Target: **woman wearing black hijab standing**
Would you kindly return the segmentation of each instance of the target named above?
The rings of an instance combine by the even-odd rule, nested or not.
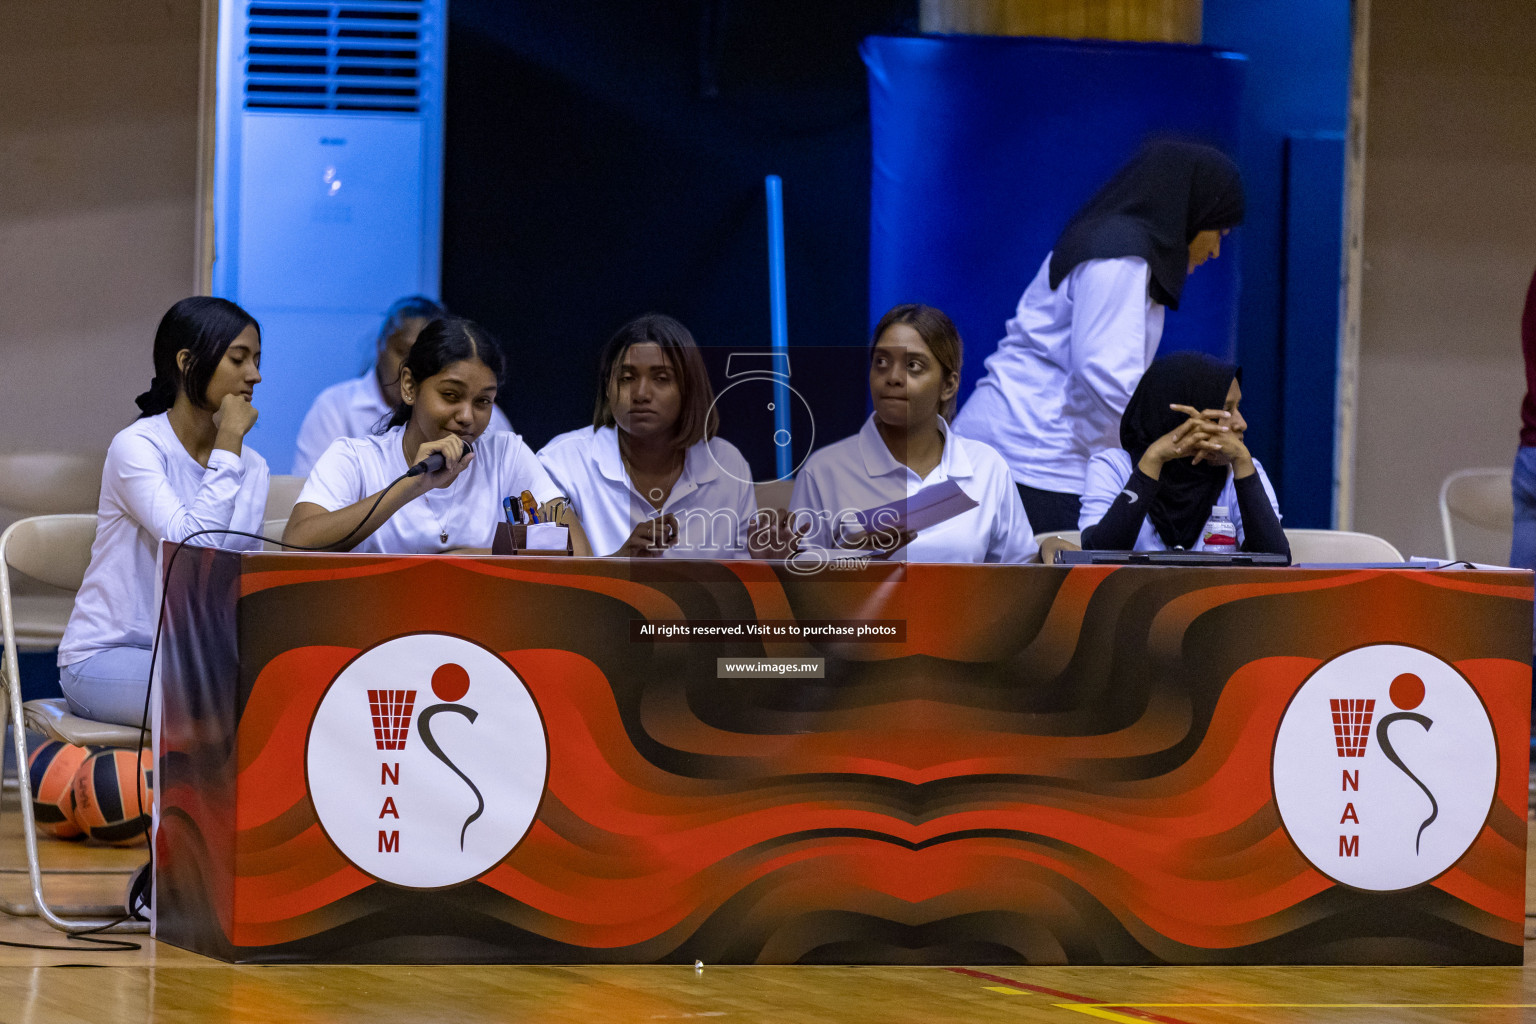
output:
[[[987,372],[954,422],[957,433],[989,443],[1005,456],[1033,527],[1039,531],[1072,529],[1078,520],[1088,458],[1094,451],[1113,446],[1120,415],[1161,341],[1164,309],[1177,309],[1187,273],[1220,253],[1221,237],[1243,220],[1244,196],[1238,168],[1227,156],[1208,146],[1162,139],[1147,145],[1071,219],[1025,293],[1003,339],[985,364]]]
[[[1224,506],[1236,528],[1239,550],[1288,554],[1290,548],[1281,528],[1277,499],[1260,463],[1250,455],[1245,443],[1246,423],[1239,410],[1241,395],[1239,368],[1198,352],[1178,352],[1158,359],[1149,367],[1130,398],[1120,424],[1121,447],[1097,452],[1088,462],[1080,523],[1084,549],[1148,551],[1197,548],[1213,507]]]

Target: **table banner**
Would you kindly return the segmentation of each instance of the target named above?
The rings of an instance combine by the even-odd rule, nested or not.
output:
[[[353,962],[1054,964],[1521,963],[1523,937],[1532,606],[1530,573],[878,564],[807,576],[763,562],[249,554],[185,550],[168,579],[157,847],[157,936],[230,961]]]

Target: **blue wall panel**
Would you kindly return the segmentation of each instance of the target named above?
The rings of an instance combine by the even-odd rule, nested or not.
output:
[[[1250,447],[1264,463],[1280,493],[1282,511],[1288,526],[1328,527],[1331,515],[1317,511],[1332,504],[1332,456],[1311,449],[1304,452],[1309,468],[1299,472],[1290,463],[1298,447],[1287,436],[1299,424],[1328,423],[1328,453],[1332,451],[1332,376],[1327,387],[1330,406],[1319,421],[1312,391],[1287,386],[1287,367],[1296,363],[1283,354],[1285,324],[1298,318],[1314,324],[1337,317],[1342,226],[1323,225],[1321,235],[1291,244],[1307,251],[1312,262],[1302,278],[1285,273],[1287,210],[1300,204],[1316,210],[1331,202],[1342,204],[1343,177],[1307,174],[1304,181],[1291,180],[1287,207],[1287,139],[1294,135],[1343,132],[1347,125],[1351,40],[1350,0],[1204,0],[1203,27],[1205,43],[1244,52],[1250,59],[1243,105],[1239,159],[1249,200],[1241,254],[1242,294],[1239,308],[1238,357],[1244,368],[1244,412],[1250,423]],[[1305,357],[1332,369],[1336,358],[1313,350]],[[1333,253],[1326,252],[1317,244],[1332,229]],[[1322,443],[1309,433],[1310,445]],[[1328,461],[1325,474],[1315,469]]]
[[[1070,215],[1152,134],[1165,133],[1202,140],[1237,154],[1245,58],[1209,47],[989,37],[870,37],[861,49],[869,72],[873,153],[871,196],[870,323],[896,303],[918,301],[942,307],[958,324],[967,346],[961,397],[968,394],[1024,291]],[[1196,348],[1226,356],[1234,352],[1241,234],[1235,232],[1222,257],[1191,276],[1180,310],[1167,318],[1163,349]]]
[[[1345,150],[1342,132],[1294,136],[1287,141],[1282,336],[1279,358],[1282,401],[1279,434],[1282,444],[1281,472],[1274,482],[1283,490],[1285,522],[1294,527],[1328,528],[1332,526],[1343,209]]]

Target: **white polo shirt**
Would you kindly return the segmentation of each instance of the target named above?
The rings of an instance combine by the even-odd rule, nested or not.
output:
[[[247,444],[240,455],[214,448],[205,468],[187,453],[164,414],[139,419],[116,435],[109,447],[104,468],[91,558],[59,647],[58,665],[73,665],[103,650],[123,646],[151,648],[156,617],[155,586],[159,541],[180,541],[202,529],[229,528],[261,535],[270,474],[265,460]],[[261,542],[248,538],[216,534],[198,538],[193,544],[237,550],[260,550]]]
[[[671,513],[678,522],[678,542],[663,552],[666,557],[693,558],[747,558],[747,531],[757,508],[750,467],[735,446],[718,437],[696,443],[687,449],[681,474],[659,511],[635,489],[623,463],[615,426],[596,429],[585,428],[560,435],[539,451],[539,460],[579,514],[595,555],[610,555],[617,551],[641,521]]]
[[[1020,498],[1003,458],[988,445],[959,435],[939,418],[945,441],[939,465],[924,478],[896,459],[884,443],[872,414],[858,433],[812,453],[796,477],[790,504],[791,523],[812,525],[804,544],[826,549],[834,547],[832,525],[840,515],[863,511],[916,494],[925,487],[953,479],[978,506],[918,534],[911,544],[896,550],[891,558],[907,561],[965,563],[1028,561],[1039,551]]]
[[[1079,529],[1084,530],[1100,521],[1133,474],[1134,467],[1130,454],[1122,449],[1116,448],[1097,452],[1089,462],[1079,521]],[[1227,507],[1232,523],[1236,526],[1239,548],[1245,538],[1233,471],[1229,466],[1226,482],[1213,504]],[[1144,518],[1133,551],[1164,551],[1169,548],[1148,517]],[[1255,470],[1278,520],[1280,512],[1275,492],[1259,460],[1254,459]]]
[[[1120,418],[1137,383],[1156,354],[1163,330],[1165,307],[1149,298],[1149,265],[1139,257],[1089,260],[1075,266],[1056,290],[1049,287],[1049,254],[1025,292],[996,350],[985,362],[986,373],[953,422],[957,433],[991,444],[1007,461],[1014,481],[1043,490],[1082,495],[1088,459],[1092,452],[1117,446]]]
[[[370,367],[362,376],[330,386],[318,395],[301,424],[292,471],[293,475],[305,476],[334,439],[345,437],[362,437],[370,434],[391,410],[380,389],[374,368]],[[494,406],[486,433],[512,430],[510,423],[500,408]]]
[[[486,433],[474,442],[475,460],[446,488],[432,489],[402,507],[369,537],[354,547],[353,551],[397,554],[440,553],[459,547],[491,548],[497,523],[504,521],[503,498],[529,490],[540,504],[561,494],[520,436],[510,432]],[[402,448],[403,425],[379,435],[337,439],[326,449],[310,473],[296,502],[315,504],[328,511],[337,511],[380,491],[409,469]]]

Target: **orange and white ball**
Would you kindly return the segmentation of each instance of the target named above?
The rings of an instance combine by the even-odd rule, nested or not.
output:
[[[90,758],[92,751],[88,748],[50,739],[37,745],[28,756],[28,764],[34,819],[39,832],[62,839],[79,840],[84,838],[84,831],[75,820],[74,777],[79,768]]]
[[[113,845],[135,845],[146,840],[151,822],[153,787],[153,757],[151,752],[112,748],[95,753],[75,771],[73,786],[74,820],[91,840]]]

